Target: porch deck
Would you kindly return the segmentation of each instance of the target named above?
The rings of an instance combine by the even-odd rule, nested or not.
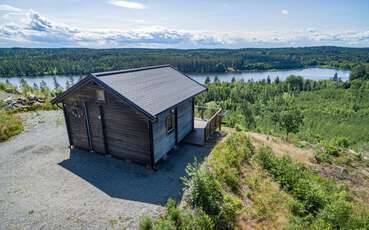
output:
[[[207,123],[207,121],[199,118],[195,118],[194,123],[194,130],[190,133],[187,136],[184,140],[184,142],[191,144],[197,145],[201,146],[205,144],[205,130]]]
[[[201,145],[199,146],[205,145],[208,139],[216,130],[217,129],[221,130],[222,114],[222,109],[218,109],[202,107],[199,107],[201,106],[195,108],[200,109],[200,113],[201,118],[196,118],[195,116],[194,123],[194,130],[190,133],[187,136],[184,140],[184,142],[196,145]],[[209,114],[210,119],[206,119],[205,120],[204,115],[206,109]]]

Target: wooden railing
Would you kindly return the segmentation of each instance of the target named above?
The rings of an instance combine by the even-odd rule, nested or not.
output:
[[[217,129],[221,130],[221,126],[223,114],[223,110],[220,108],[215,108],[200,106],[196,106],[197,114],[202,120],[206,121],[206,126],[204,130],[204,142],[206,143],[209,138]]]
[[[222,109],[218,109],[218,110],[207,122],[207,124],[204,132],[204,140],[206,143],[208,139],[216,130],[217,129],[221,130],[222,116]]]

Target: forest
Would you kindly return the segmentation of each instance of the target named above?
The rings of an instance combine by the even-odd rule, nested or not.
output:
[[[171,64],[183,72],[188,73],[218,73],[248,70],[293,69],[319,66],[320,67],[350,69],[360,63],[369,63],[369,48],[350,48],[324,46],[320,47],[290,48],[256,48],[234,49],[198,49],[190,50],[168,49],[138,49],[133,48],[125,49],[96,49],[74,48],[61,48],[57,49],[49,48],[41,49],[43,48],[0,48],[0,77],[21,76],[60,75],[74,74],[77,75],[103,71],[131,68],[146,66],[166,64]]]

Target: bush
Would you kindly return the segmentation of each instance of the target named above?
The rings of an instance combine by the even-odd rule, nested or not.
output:
[[[168,219],[159,219],[156,223],[153,228],[153,230],[172,230],[176,229],[176,228],[173,222],[172,222]]]
[[[213,170],[216,177],[221,183],[226,185],[226,187],[229,187],[232,192],[238,192],[239,188],[241,169],[242,164],[253,155],[254,151],[253,147],[251,143],[246,134],[242,133],[234,134],[228,138],[224,142],[217,145],[213,150],[211,156],[213,156],[209,160],[209,164]]]
[[[331,161],[330,156],[329,156],[323,152],[317,151],[319,152],[315,152],[314,154],[315,160],[316,158],[317,163],[331,163]]]
[[[187,166],[186,171],[188,176],[183,179],[185,187],[187,188],[190,194],[187,199],[187,203],[193,208],[200,209],[212,217],[216,217],[220,213],[221,209],[221,205],[223,200],[223,197],[220,184],[215,178],[213,174],[208,170],[204,169],[200,169],[199,165],[195,160],[195,163],[191,165]]]
[[[183,230],[187,229],[202,230],[209,230],[214,229],[214,224],[211,218],[203,211],[201,209],[195,210],[192,212],[186,209],[180,209],[176,207],[175,200],[169,199],[167,203],[165,211],[163,215],[154,223],[153,223],[151,218],[146,216],[140,219],[139,230],[160,230],[164,229],[171,230]]]
[[[23,131],[23,125],[21,119],[19,118],[15,115],[6,113],[7,112],[1,111],[0,112],[0,141],[4,141],[15,135],[16,135]]]
[[[151,230],[153,227],[153,223],[151,218],[147,216],[145,216],[141,218],[140,221],[139,226],[139,230]]]
[[[292,192],[295,198],[296,197],[301,203],[302,201],[303,206],[307,213],[315,215],[324,207],[328,201],[328,197],[325,195],[327,195],[322,188],[318,183],[312,183],[311,179],[305,178],[301,178],[295,185]]]
[[[347,138],[343,137],[337,137],[332,140],[332,141],[334,144],[335,145],[342,148],[348,148],[350,145],[349,140]]]
[[[18,90],[17,92],[17,87],[9,83],[0,83],[0,90],[8,93],[19,94]]]
[[[300,220],[296,221],[302,225],[309,225],[313,229],[369,229],[369,212],[356,205],[350,200],[344,187],[337,185],[334,181],[322,177],[314,173],[310,170],[286,157],[281,158],[274,155],[269,148],[264,147],[259,152],[256,158],[258,163],[280,184],[282,188],[290,193],[296,200],[291,207],[292,211]]]
[[[200,211],[199,209],[195,215],[195,225],[193,225],[193,228],[199,230],[210,230],[215,228],[214,224],[212,220],[205,212],[200,209]]]
[[[323,144],[324,153],[330,156],[333,156],[338,157],[340,152],[340,149],[331,141],[332,142],[327,142]]]
[[[233,229],[234,227],[234,221],[238,213],[242,206],[241,205],[241,201],[236,197],[226,194],[224,197],[223,201],[223,205],[221,209],[221,212],[218,219],[217,229]]]

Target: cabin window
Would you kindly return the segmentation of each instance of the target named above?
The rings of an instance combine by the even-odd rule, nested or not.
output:
[[[174,120],[174,116],[173,114],[169,114],[166,118],[166,124],[167,134],[171,133],[174,129],[175,127]]]
[[[97,101],[101,102],[105,102],[105,94],[104,90],[100,89],[97,89],[96,92],[96,97]]]

